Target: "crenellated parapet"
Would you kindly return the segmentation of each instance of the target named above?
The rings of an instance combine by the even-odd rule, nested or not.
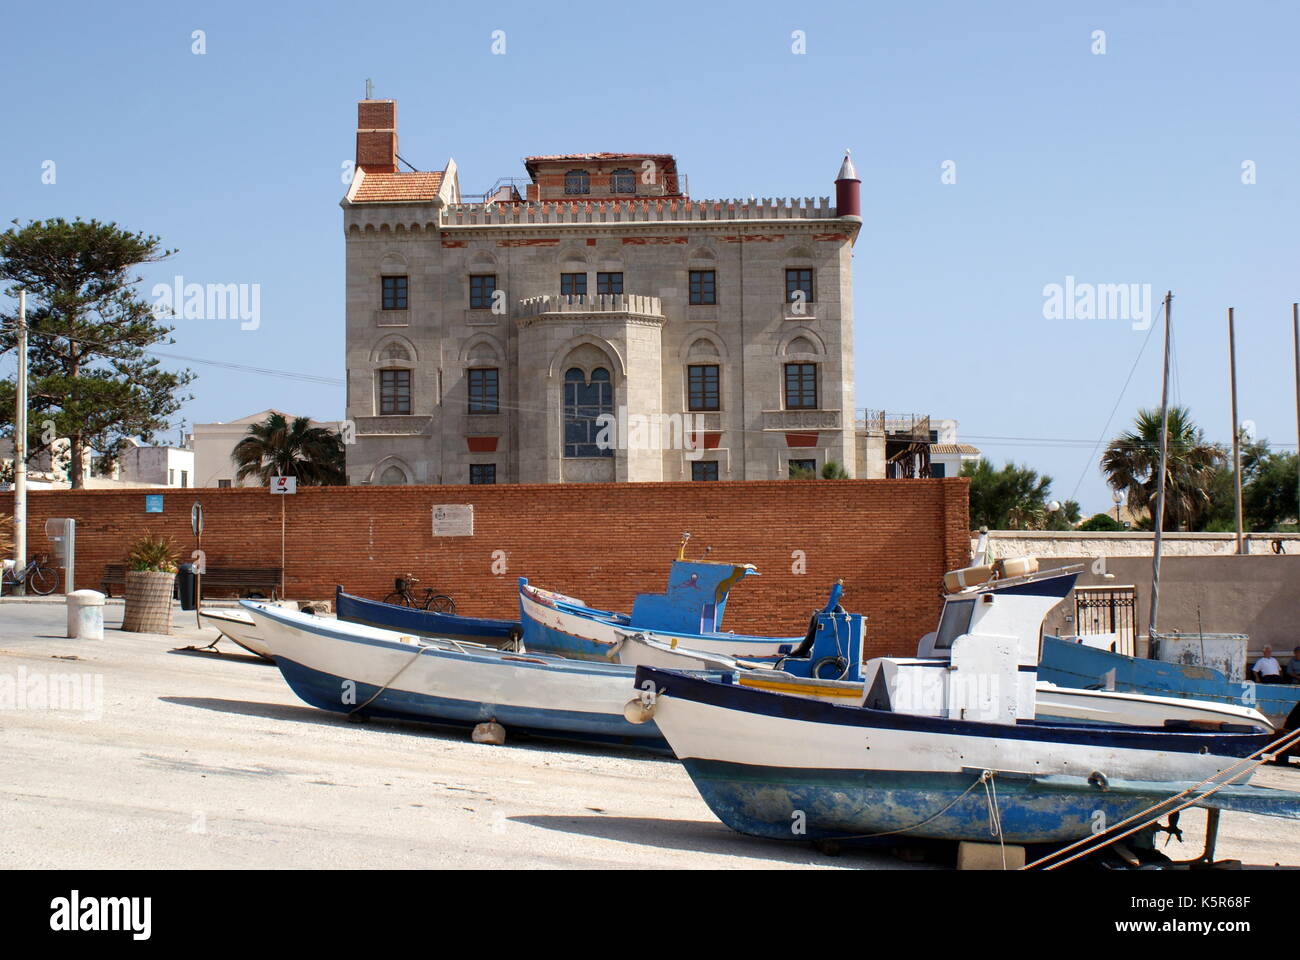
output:
[[[450,204],[440,212],[443,227],[499,225],[563,224],[761,220],[804,220],[837,219],[837,213],[829,197],[805,197],[717,200],[659,199],[569,201]]]

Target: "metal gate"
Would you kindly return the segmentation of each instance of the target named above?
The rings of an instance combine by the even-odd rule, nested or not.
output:
[[[1114,652],[1135,656],[1136,591],[1134,586],[1079,586],[1075,588],[1076,626],[1079,637],[1102,634],[1116,634],[1118,638]]]

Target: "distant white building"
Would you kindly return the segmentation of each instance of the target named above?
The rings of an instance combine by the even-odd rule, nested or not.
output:
[[[115,472],[117,479],[128,483],[183,488],[194,486],[195,462],[195,452],[188,447],[166,446],[148,446],[132,439],[119,456]]]
[[[236,467],[232,459],[234,448],[249,432],[250,426],[263,422],[274,413],[279,413],[291,422],[296,415],[272,408],[227,422],[218,422],[194,425],[191,444],[194,456],[194,486],[209,487],[258,486],[258,480],[251,478],[240,481],[235,480]],[[310,420],[310,425],[340,432],[340,421],[322,421]]]
[[[185,447],[147,445],[130,438],[107,476],[96,473],[89,449],[84,456],[83,488],[88,489],[110,489],[122,487],[172,487],[181,488],[193,485],[194,467],[194,452]],[[56,438],[49,447],[28,459],[28,483],[31,489],[67,489],[71,486],[68,475],[69,441],[65,438]],[[9,438],[0,439],[0,464],[7,474],[13,463],[13,441]]]

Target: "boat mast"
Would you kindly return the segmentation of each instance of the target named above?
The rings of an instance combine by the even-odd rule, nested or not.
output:
[[[1154,530],[1152,581],[1148,633],[1148,654],[1156,635],[1157,624],[1163,521],[1164,523],[1168,440],[1168,400],[1170,353],[1171,310],[1172,292],[1168,291],[1164,303],[1165,322],[1162,385],[1160,450],[1157,483],[1157,491]]]

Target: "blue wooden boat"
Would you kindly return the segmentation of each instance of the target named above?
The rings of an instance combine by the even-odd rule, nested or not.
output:
[[[428,637],[445,638],[491,645],[499,645],[519,636],[521,632],[519,621],[499,619],[467,617],[376,601],[346,593],[341,586],[336,585],[335,606],[336,616],[341,620]]]
[[[574,597],[535,587],[525,577],[518,580],[523,641],[527,649],[579,659],[688,668],[670,654],[677,648],[691,652],[774,664],[785,660],[793,668],[808,657],[819,634],[833,647],[838,642],[839,655],[828,663],[820,656],[810,666],[823,668],[817,675],[830,680],[855,676],[860,659],[864,617],[845,614],[839,604],[843,585],[836,584],[824,609],[813,617],[807,634],[796,636],[759,636],[723,631],[724,616],[731,589],[745,578],[758,575],[752,564],[685,559],[682,550],[671,565],[665,592],[637,594],[630,614],[592,608]],[[627,634],[643,634],[652,644],[629,645],[624,642]],[[662,647],[671,652],[666,660],[660,656]],[[832,675],[823,671],[833,666]]]
[[[868,690],[863,704],[835,703],[747,686],[730,675],[707,677],[645,666],[637,668],[638,699],[628,704],[628,718],[653,720],[687,770],[703,799],[723,822],[741,832],[777,839],[858,841],[902,834],[920,838],[1056,845],[1087,837],[1204,781],[1221,789],[1196,799],[1204,806],[1300,819],[1300,794],[1248,785],[1252,757],[1275,739],[1256,727],[1235,724],[1138,726],[1055,722],[1036,719],[1039,629],[1043,616],[1072,590],[1078,567],[995,580],[953,592],[969,610],[961,625],[934,638],[949,651],[947,661],[937,670],[914,658],[874,658],[864,666]]]
[[[1101,689],[1194,699],[1258,709],[1278,730],[1288,730],[1300,726],[1300,685],[1276,684],[1259,684],[1252,681],[1231,681],[1221,672],[1208,667],[1132,657],[1053,636],[1044,636],[1039,667],[1039,678],[1062,687]]]

